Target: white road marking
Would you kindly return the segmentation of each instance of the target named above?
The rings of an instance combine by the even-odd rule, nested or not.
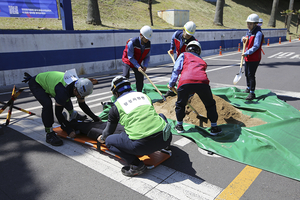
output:
[[[191,141],[191,140],[185,137],[180,138],[182,139],[177,140],[174,144],[182,147],[190,143]]]
[[[41,118],[32,115],[30,118],[25,118],[13,119],[10,123],[10,127],[17,131],[62,154],[102,174],[119,183],[124,185],[137,192],[151,199],[192,199],[190,200],[199,199],[205,199],[212,200],[216,198],[223,189],[217,186],[211,184],[199,178],[196,178],[165,166],[161,165],[151,170],[149,170],[144,174],[140,176],[131,178],[123,176],[121,173],[122,164],[116,159],[108,156],[104,154],[100,154],[86,145],[84,145],[68,140],[64,140],[64,145],[57,147],[52,146],[45,142],[45,133]]]

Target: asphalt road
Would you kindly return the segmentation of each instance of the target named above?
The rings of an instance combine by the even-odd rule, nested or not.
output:
[[[0,200],[23,199],[103,199],[216,199],[222,191],[226,191],[237,178],[242,176],[238,185],[243,187],[234,191],[230,199],[257,199],[261,200],[278,199],[300,199],[300,194],[299,190],[300,182],[266,171],[262,171],[255,177],[250,176],[255,173],[255,169],[251,169],[245,176],[244,171],[250,167],[245,165],[217,155],[210,155],[201,149],[192,141],[186,138],[174,135],[172,143],[172,157],[156,168],[138,177],[132,178],[125,177],[120,173],[121,163],[117,160],[107,155],[98,153],[85,145],[81,145],[71,141],[64,140],[64,145],[60,147],[53,147],[45,143],[45,135],[40,117],[41,107],[31,94],[29,90],[25,89],[15,102],[15,106],[34,112],[38,116],[30,117],[25,113],[14,109],[11,121],[0,136]],[[277,94],[280,98],[300,111],[299,75],[300,71],[300,41],[295,40],[290,43],[286,42],[263,47],[264,55],[257,72],[257,89],[269,89]],[[223,52],[223,56],[213,55],[202,58],[208,63],[207,73],[211,83],[211,87],[233,87],[233,79],[239,70],[240,53],[236,51],[231,52]],[[101,102],[109,101],[111,96],[110,89],[111,81],[117,74],[97,77],[99,84],[95,85],[93,94],[86,99],[87,103],[95,113],[99,114],[102,110]],[[167,84],[172,70],[171,58],[169,64],[151,67],[147,70],[147,74],[155,84]],[[6,102],[10,99],[11,91],[0,88],[0,101]],[[234,86],[245,89],[245,76]],[[7,109],[0,116],[1,123],[5,122]],[[74,99],[75,110],[80,110]],[[133,73],[130,80],[134,82]],[[144,83],[149,83],[146,78]]]

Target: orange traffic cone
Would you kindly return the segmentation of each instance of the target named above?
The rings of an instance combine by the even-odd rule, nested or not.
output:
[[[267,46],[269,46],[269,40],[268,38]]]
[[[289,41],[290,43],[291,41],[291,35]]]
[[[222,55],[222,46],[220,46],[219,53],[219,55]]]
[[[238,52],[242,52],[240,50],[240,43],[238,43]]]
[[[279,44],[281,44],[281,37],[279,37]]]

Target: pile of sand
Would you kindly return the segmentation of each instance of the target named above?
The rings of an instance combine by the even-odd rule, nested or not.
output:
[[[223,99],[215,95],[213,95],[214,100],[215,98],[218,115],[218,119],[217,124],[238,124],[242,126],[249,127],[257,126],[260,125],[267,123],[257,118],[250,118],[250,116],[244,115],[241,111],[230,104]],[[154,106],[157,113],[163,113],[168,119],[176,120],[175,107],[175,103],[177,99],[177,95],[173,97],[166,97],[167,101],[163,101],[154,103]],[[201,120],[197,118],[197,114],[190,108],[186,105],[186,115],[183,121],[186,123],[192,124],[203,127],[210,127],[210,120],[206,123]],[[190,104],[197,112],[205,117],[207,117],[206,109],[196,93],[189,101]]]

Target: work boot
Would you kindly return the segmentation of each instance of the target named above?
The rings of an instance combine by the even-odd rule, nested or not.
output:
[[[251,100],[255,99],[255,93],[249,93],[249,94],[246,98],[246,100]]]
[[[178,123],[175,127],[175,130],[179,133],[183,133],[184,131],[183,126],[179,124]]]
[[[166,94],[165,93],[164,97],[171,96],[175,96],[176,95],[172,90],[168,90]]]
[[[58,137],[54,131],[50,132],[52,133],[47,133],[46,136],[46,142],[49,143],[54,146],[59,146],[63,145],[63,141]]]
[[[145,162],[140,162],[138,166],[135,165],[125,166],[121,169],[121,171],[124,176],[128,176],[131,177],[143,174],[146,170],[147,168],[144,163]]]
[[[210,135],[216,136],[217,135],[221,133],[222,131],[221,127],[217,126],[213,127],[211,127],[210,131]]]
[[[242,92],[244,93],[250,93],[250,89],[246,88],[247,89]]]

